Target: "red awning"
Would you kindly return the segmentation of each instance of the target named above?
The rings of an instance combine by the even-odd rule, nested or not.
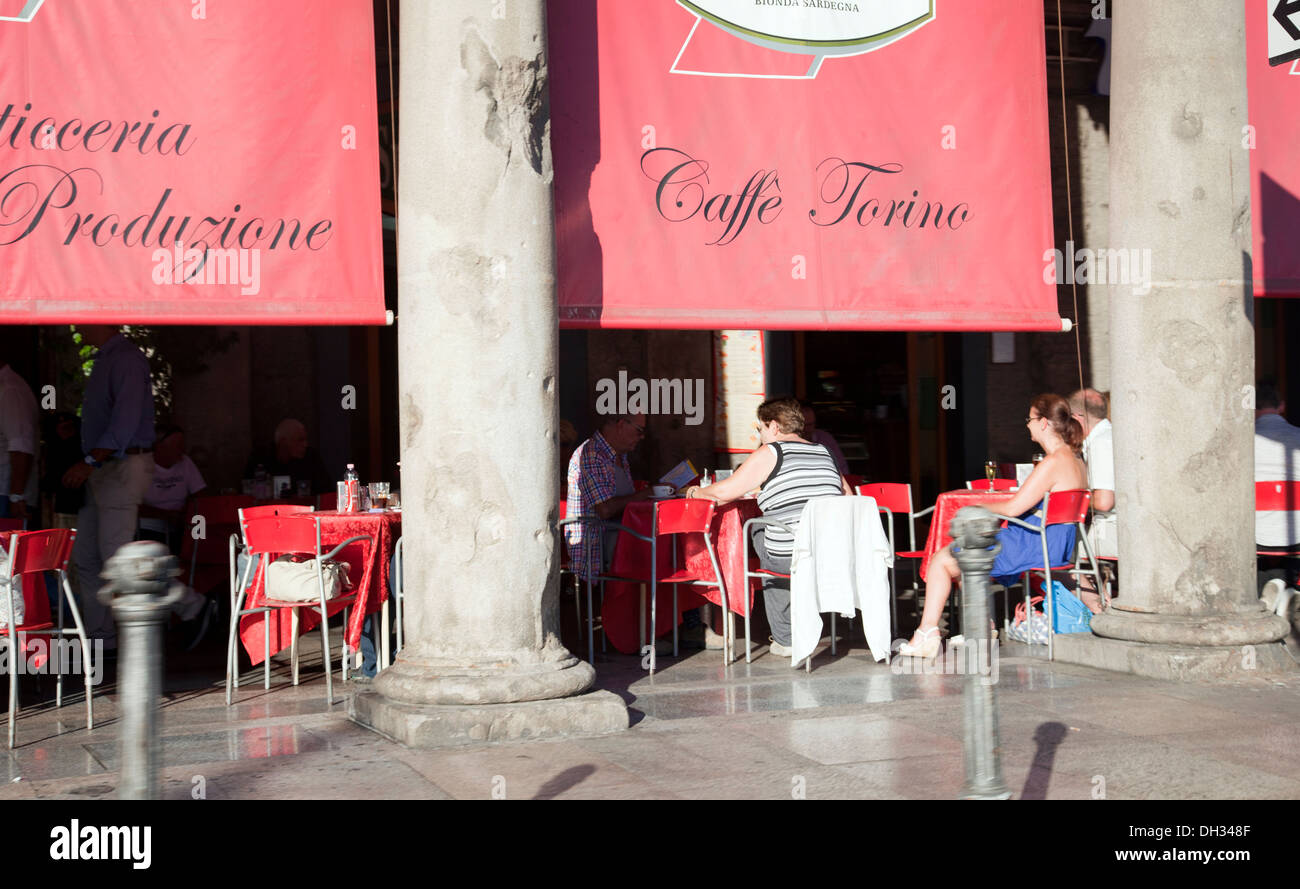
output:
[[[1060,330],[1055,275],[1042,4],[1034,0],[946,3],[916,0],[869,3],[763,5],[737,0],[642,4],[608,0],[552,0],[548,8],[561,326],[572,327],[942,330]]]
[[[1249,123],[1242,135],[1243,154],[1249,157],[1251,184],[1252,258],[1253,289],[1256,297],[1300,297],[1300,115],[1300,59],[1287,60],[1275,66],[1269,64],[1268,29],[1277,3],[1260,0],[1246,0],[1247,65],[1249,97]],[[1300,26],[1300,13],[1291,17]]]
[[[204,6],[103,0],[88,3],[48,0],[36,6],[10,0],[0,0],[0,323],[110,322],[114,323],[375,324],[385,321],[372,9],[369,0],[320,4],[311,0],[229,0]]]

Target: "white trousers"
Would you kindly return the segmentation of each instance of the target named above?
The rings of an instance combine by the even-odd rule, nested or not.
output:
[[[86,484],[86,501],[78,514],[76,539],[72,555],[73,573],[77,582],[78,601],[88,637],[115,641],[116,635],[111,608],[99,602],[97,593],[104,583],[100,575],[106,562],[124,545],[135,539],[139,508],[152,482],[155,466],[153,454],[130,455],[108,461],[100,468],[93,471]]]

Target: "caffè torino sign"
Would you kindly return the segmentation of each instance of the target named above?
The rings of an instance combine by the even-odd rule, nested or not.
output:
[[[812,56],[814,60],[806,76],[814,76],[822,58],[828,56],[849,56],[874,51],[906,36],[935,18],[934,0],[676,0],[680,6],[737,38],[774,51]]]

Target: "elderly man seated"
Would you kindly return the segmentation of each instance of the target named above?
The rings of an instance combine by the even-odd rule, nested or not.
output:
[[[567,517],[594,516],[602,520],[619,522],[628,503],[650,498],[651,488],[635,491],[627,456],[645,436],[646,418],[643,414],[605,415],[596,433],[577,447],[570,460],[568,469],[566,509]],[[584,579],[591,579],[608,569],[618,535],[617,528],[606,531],[603,547],[583,525],[566,526],[566,538],[575,572]],[[707,625],[710,613],[707,607],[685,612],[683,640],[687,644],[720,650],[724,640]],[[671,653],[671,643],[663,640],[663,653]],[[598,562],[603,551],[604,565]]]
[[[1280,481],[1300,481],[1300,427],[1292,425],[1285,419],[1286,405],[1272,381],[1262,380],[1256,386],[1255,453],[1255,482]],[[1300,511],[1258,511],[1256,515],[1256,540],[1259,547],[1269,549],[1288,549],[1300,546]],[[1261,594],[1271,611],[1275,608],[1278,598],[1288,587],[1296,588],[1297,580],[1295,569],[1282,567],[1277,559],[1261,558],[1260,581],[1262,585]]]

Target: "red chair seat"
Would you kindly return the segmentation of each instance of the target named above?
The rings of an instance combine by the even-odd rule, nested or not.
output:
[[[17,633],[38,632],[43,630],[55,628],[55,624],[51,622],[39,622],[39,623],[20,625],[15,629]],[[0,632],[7,633],[8,628],[7,625],[0,625]]]
[[[658,578],[658,583],[709,583],[708,579],[698,577],[692,572],[685,570],[680,570],[666,576]]]
[[[925,556],[925,551],[900,551],[895,553],[896,558],[902,558],[921,559]]]

